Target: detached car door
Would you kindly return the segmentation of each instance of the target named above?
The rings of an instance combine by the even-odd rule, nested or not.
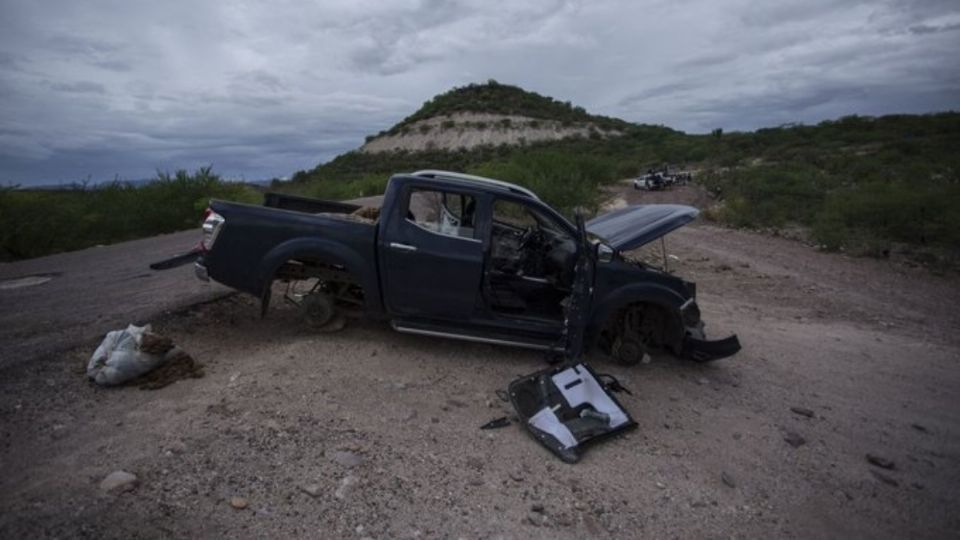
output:
[[[436,319],[469,319],[475,309],[483,268],[484,249],[477,226],[479,194],[464,190],[426,185],[411,184],[406,186],[398,201],[399,212],[390,217],[391,222],[382,234],[379,243],[381,270],[385,283],[384,298],[391,314]]]

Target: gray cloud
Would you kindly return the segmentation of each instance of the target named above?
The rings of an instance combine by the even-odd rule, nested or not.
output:
[[[80,82],[68,83],[54,83],[50,85],[51,89],[59,92],[76,93],[91,93],[102,94],[106,92],[105,88],[102,84],[86,81],[78,81]]]
[[[618,104],[621,106],[628,106],[646,101],[650,99],[668,95],[674,95],[696,87],[690,82],[675,82],[651,87],[634,94],[629,95],[621,99]]]
[[[359,146],[365,135],[381,131],[415,110],[425,100],[453,86],[494,78],[583,106],[593,112],[693,131],[749,129],[792,122],[810,123],[843,115],[918,112],[960,108],[960,9],[955,0],[870,1],[798,0],[762,4],[745,0],[631,1],[489,0],[371,2],[351,0],[259,4],[240,0],[218,3],[176,1],[149,4],[52,0],[43,3],[7,2],[0,23],[0,182],[45,183],[85,179],[142,178],[162,170],[212,165],[222,174],[253,179],[287,175]]]
[[[952,23],[954,24],[938,25],[925,25],[923,24],[909,27],[909,32],[916,34],[928,34],[944,32],[950,32],[960,30],[960,23]]]

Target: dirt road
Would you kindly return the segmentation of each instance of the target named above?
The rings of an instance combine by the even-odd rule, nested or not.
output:
[[[60,351],[132,322],[147,321],[169,310],[221,296],[229,290],[218,286],[211,287],[193,278],[192,264],[165,272],[151,272],[147,264],[190,250],[199,240],[198,229],[12,263],[0,263],[0,341],[4,344],[0,354],[0,369]]]
[[[296,311],[278,302],[268,319],[260,321],[254,300],[235,295],[152,321],[207,366],[205,378],[181,381],[157,391],[94,388],[83,379],[83,365],[98,340],[78,331],[70,336],[89,339],[71,351],[44,354],[28,363],[5,364],[0,381],[1,462],[0,536],[182,537],[186,536],[400,538],[770,537],[950,537],[960,534],[960,364],[959,280],[885,262],[820,253],[797,242],[699,224],[672,234],[667,244],[672,270],[698,282],[700,303],[711,334],[739,333],[745,349],[736,357],[704,366],[658,357],[648,364],[626,369],[592,357],[597,369],[615,374],[634,394],[620,399],[640,423],[638,430],[590,449],[579,465],[563,465],[515,425],[497,431],[479,431],[480,424],[510,412],[494,393],[516,377],[543,367],[543,358],[535,352],[396,334],[383,323],[359,322],[336,334],[317,334],[298,324]],[[119,468],[139,478],[131,492],[104,492],[98,483]],[[4,349],[23,349],[44,330],[25,322],[19,333],[4,333]],[[187,277],[175,287],[155,291],[154,305],[187,301],[166,296],[200,288]],[[627,202],[643,202],[649,194],[623,190]]]

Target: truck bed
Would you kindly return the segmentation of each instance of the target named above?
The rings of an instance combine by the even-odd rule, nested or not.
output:
[[[348,214],[360,209],[359,205],[338,201],[331,201],[286,194],[270,192],[265,194],[263,206],[274,208],[294,211],[315,214],[321,213],[334,214]]]
[[[201,262],[206,268],[210,277],[219,282],[242,291],[260,295],[276,267],[300,253],[321,250],[349,253],[355,266],[364,266],[356,271],[371,275],[375,284],[377,221],[355,216],[351,212],[362,207],[344,203],[268,193],[265,205],[259,206],[216,200],[210,202],[212,210],[224,217],[225,221],[212,250],[204,255]]]

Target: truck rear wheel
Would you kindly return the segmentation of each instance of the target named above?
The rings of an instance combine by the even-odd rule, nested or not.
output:
[[[308,325],[314,328],[320,328],[325,326],[333,320],[336,315],[336,307],[333,298],[323,292],[315,291],[304,296],[301,301],[300,305],[304,318]]]
[[[311,328],[325,332],[335,332],[345,327],[348,317],[359,317],[363,314],[364,294],[359,282],[344,266],[307,258],[290,259],[281,265],[275,274],[274,280],[286,283],[284,299],[299,308],[304,322]]]

